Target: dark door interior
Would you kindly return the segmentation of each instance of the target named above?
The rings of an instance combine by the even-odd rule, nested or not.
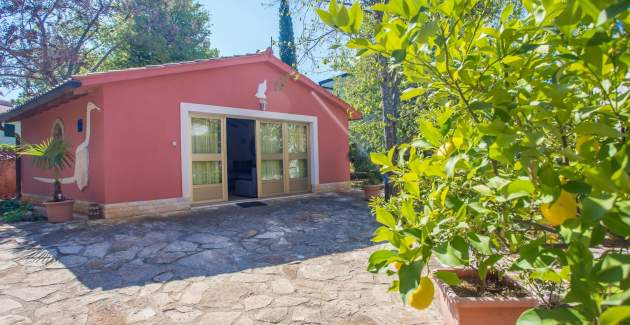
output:
[[[227,145],[228,188],[229,200],[234,200],[257,197],[257,180],[256,159],[255,120],[228,118],[226,131]]]

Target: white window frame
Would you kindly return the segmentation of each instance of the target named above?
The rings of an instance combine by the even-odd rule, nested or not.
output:
[[[187,103],[182,102],[180,105],[180,119],[181,137],[180,141],[181,153],[181,160],[182,196],[192,202],[191,156],[190,158],[191,142],[191,133],[189,120],[191,113],[201,113],[225,116],[229,118],[259,119],[278,120],[289,122],[296,122],[307,123],[310,128],[310,141],[311,145],[310,158],[311,162],[310,179],[311,185],[314,190],[319,184],[319,164],[318,141],[318,120],[316,116],[312,116],[256,110],[252,109],[236,108],[201,104]]]

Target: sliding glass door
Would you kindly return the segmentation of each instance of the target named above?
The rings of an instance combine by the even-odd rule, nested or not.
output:
[[[201,115],[191,115],[191,130],[192,190],[193,202],[207,202],[227,200],[227,176],[226,161],[225,157],[226,153],[226,122],[224,117],[212,117]]]
[[[288,186],[288,191],[292,193],[301,192],[306,192],[310,190],[309,173],[310,169],[309,150],[308,141],[309,137],[308,124],[301,124],[289,123],[285,125],[287,129],[288,157],[288,177],[289,181]]]
[[[258,192],[260,197],[271,196],[284,193],[285,172],[286,168],[285,164],[284,155],[285,149],[283,124],[278,122],[256,121],[257,131],[257,157],[259,169],[258,178]]]
[[[256,121],[256,127],[258,180],[258,192],[260,197],[264,197],[291,193],[306,192],[310,191],[309,172],[310,167],[309,154],[309,133],[307,124],[272,121]]]

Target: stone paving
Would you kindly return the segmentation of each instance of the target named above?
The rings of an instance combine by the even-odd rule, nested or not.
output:
[[[386,292],[390,281],[386,275],[374,275],[365,271],[368,257],[378,247],[370,242],[371,233],[378,227],[358,193],[317,195],[268,201],[268,206],[243,208],[232,205],[199,210],[179,216],[134,218],[122,220],[77,221],[59,225],[36,222],[0,226],[0,324],[265,324],[269,323],[316,324],[441,324],[435,305],[422,312],[403,306],[398,294]]]

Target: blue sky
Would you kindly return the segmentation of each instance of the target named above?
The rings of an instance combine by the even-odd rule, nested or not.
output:
[[[278,6],[274,4],[275,0],[200,0],[199,2],[205,6],[211,15],[212,31],[211,41],[213,46],[219,49],[220,53],[227,56],[238,54],[251,53],[257,50],[267,48],[271,42],[271,37],[278,41],[279,29]],[[331,77],[329,72],[321,72],[306,62],[299,66],[300,71],[316,82]],[[300,17],[294,17],[293,22],[296,38],[300,35],[303,27]],[[277,49],[274,49],[277,56]]]
[[[212,30],[211,40],[212,46],[218,48],[222,56],[226,56],[249,53],[253,53],[257,50],[264,49],[271,45],[271,37],[278,40],[279,30],[278,5],[269,5],[277,1],[269,0],[198,0],[209,12],[211,16]],[[305,63],[304,66],[300,66],[300,71],[316,82],[331,77],[330,73],[323,73]],[[294,19],[294,34],[299,36],[303,25],[298,19]],[[3,90],[4,99],[12,99],[18,96],[16,92],[8,93]],[[273,49],[277,56],[277,50]]]

